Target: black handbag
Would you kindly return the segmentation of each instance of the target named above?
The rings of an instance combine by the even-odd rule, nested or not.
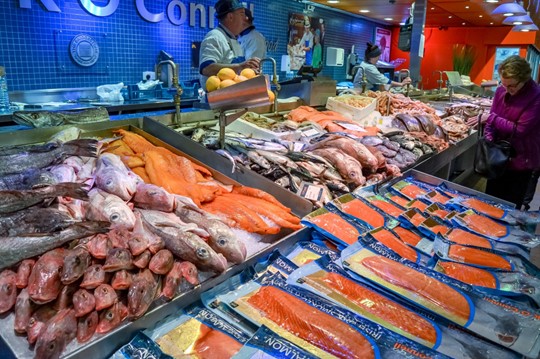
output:
[[[478,140],[475,154],[474,165],[474,169],[476,173],[488,179],[494,179],[503,175],[511,158],[515,156],[515,152],[512,146],[511,141],[516,131],[517,121],[514,125],[513,132],[509,140],[501,140],[491,141],[481,135],[481,114],[479,114],[478,127],[477,131],[478,135]]]

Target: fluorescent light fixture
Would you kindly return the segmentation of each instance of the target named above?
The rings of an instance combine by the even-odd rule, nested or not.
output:
[[[402,26],[406,24],[405,22],[400,22],[399,25]]]
[[[498,0],[485,0],[486,3],[497,3],[500,1]]]
[[[527,32],[532,31],[537,31],[540,29],[534,24],[531,24],[527,25],[518,25],[513,27],[512,30],[513,31]]]
[[[385,17],[384,20],[388,21],[392,21],[394,19],[390,17]]]
[[[503,24],[506,25],[526,25],[533,24],[531,17],[527,14],[523,16],[511,16],[504,19]]]
[[[334,4],[336,4],[340,2],[339,0],[328,0],[327,3]]]
[[[367,9],[362,9],[358,11],[360,11],[360,13],[368,13],[371,11]]]
[[[519,16],[526,15],[526,11],[523,7],[523,6],[515,2],[511,2],[513,3],[507,3],[499,5],[498,7],[493,10],[491,14],[493,15],[497,14],[501,14],[504,16]]]

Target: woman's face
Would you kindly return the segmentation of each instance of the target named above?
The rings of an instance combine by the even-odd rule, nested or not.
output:
[[[523,87],[524,83],[514,78],[507,78],[501,77],[500,84],[506,89],[507,93],[511,95],[512,96],[514,95]]]

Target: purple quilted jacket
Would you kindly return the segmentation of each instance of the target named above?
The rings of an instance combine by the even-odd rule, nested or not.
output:
[[[511,136],[516,122],[518,123],[515,134],[511,141],[517,155],[510,162],[509,168],[513,170],[536,170],[540,169],[540,86],[531,79],[513,96],[509,95],[504,87],[500,86],[496,91],[490,113],[486,123],[484,135],[491,140],[499,140],[504,139],[508,140]]]

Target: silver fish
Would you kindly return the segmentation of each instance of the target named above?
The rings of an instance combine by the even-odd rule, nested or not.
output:
[[[52,234],[35,235],[12,237],[0,237],[0,270],[17,263],[22,260],[36,256],[58,247],[73,240],[83,238],[98,233],[105,233],[109,230],[107,222],[95,222],[89,221],[74,224],[63,230]]]
[[[53,233],[64,229],[77,221],[67,213],[61,210],[50,207],[44,208],[36,208],[34,207],[8,214],[0,215],[0,236],[10,236],[12,237],[24,234],[39,233]]]
[[[357,160],[350,156],[337,149],[331,148],[322,148],[313,151],[314,153],[323,157],[329,161],[333,163],[338,170],[341,175],[353,183],[358,186],[363,186],[366,182],[366,180],[362,173],[362,166]]]
[[[88,193],[89,199],[86,215],[88,220],[107,221],[111,222],[111,224],[124,226],[131,230],[134,226],[135,222],[135,215],[129,206],[119,197],[96,188],[94,188]]]
[[[198,212],[185,208],[177,208],[175,213],[181,219],[186,222],[194,223],[208,232],[210,236],[208,243],[212,249],[221,254],[230,262],[236,264],[241,263],[246,260],[247,250],[244,242],[237,238],[233,231],[225,224],[217,219],[209,218]]]
[[[49,171],[40,169],[30,168],[21,173],[7,175],[0,177],[0,190],[23,190],[30,189],[36,186],[43,185],[50,185],[62,182],[73,182],[71,181],[59,181],[55,174]]]
[[[109,121],[110,119],[107,109],[103,107],[99,107],[76,111],[15,111],[12,116],[13,121],[18,124],[37,128],[57,126],[65,124],[80,124]]]
[[[219,149],[215,151],[215,152],[228,159],[232,164],[232,165],[231,173],[234,173],[236,169],[236,164],[235,160],[231,154],[227,151],[222,149]]]
[[[7,191],[0,191],[0,214],[3,214],[12,212],[27,208],[39,203],[46,199],[57,197],[68,196],[74,198],[86,200],[88,196],[85,185],[78,183],[61,183],[56,185],[44,186],[39,188],[27,190],[15,191],[5,190]]]
[[[271,162],[282,166],[288,168],[292,168],[297,169],[298,165],[293,161],[284,155],[279,153],[268,151],[258,149],[256,152]]]
[[[4,176],[10,174],[20,173],[32,168],[44,168],[61,162],[69,156],[78,156],[97,157],[98,144],[97,140],[89,139],[81,139],[59,144],[52,144],[45,146],[32,147],[28,146],[23,147],[22,151],[15,152],[16,148],[5,154],[0,155],[0,176]]]

